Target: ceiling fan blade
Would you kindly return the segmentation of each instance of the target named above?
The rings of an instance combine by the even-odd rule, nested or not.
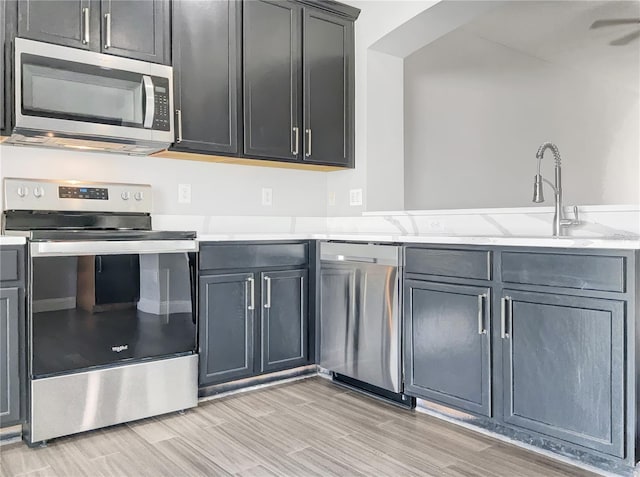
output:
[[[630,18],[626,19],[605,19],[596,21],[591,24],[590,29],[594,29],[603,27],[612,26],[632,24],[640,24],[640,19],[635,19]]]
[[[637,31],[632,33],[624,36],[616,40],[611,41],[609,45],[616,46],[620,46],[628,44],[632,41],[640,37],[640,30]]]

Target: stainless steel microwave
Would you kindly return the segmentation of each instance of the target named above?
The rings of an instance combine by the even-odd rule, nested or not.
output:
[[[15,127],[7,143],[99,150],[143,155],[165,149],[174,141],[173,110],[173,68],[167,66],[24,39],[15,38]]]

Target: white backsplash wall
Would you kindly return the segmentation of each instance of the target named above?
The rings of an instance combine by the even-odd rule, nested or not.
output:
[[[537,163],[535,153],[541,142],[556,142],[562,155],[564,204],[640,204],[640,119],[638,87],[632,89],[629,84],[640,85],[640,70],[629,68],[624,81],[616,81],[619,71],[603,71],[601,76],[542,59],[481,37],[463,28],[441,38],[405,59],[405,209],[438,209],[530,206]],[[542,174],[553,183],[553,155],[548,151],[542,163]],[[553,192],[545,185],[546,205],[553,205]],[[640,43],[636,41],[622,47],[635,51],[640,55]],[[602,39],[603,45],[608,46],[608,39]]]
[[[327,173],[323,172],[212,163],[151,157],[128,156],[124,155],[0,145],[0,178],[13,177],[141,183],[147,183],[153,186],[154,214],[235,216],[240,215],[263,216],[326,216]],[[191,204],[178,203],[178,184],[191,184]],[[263,187],[272,188],[273,206],[261,206]]]

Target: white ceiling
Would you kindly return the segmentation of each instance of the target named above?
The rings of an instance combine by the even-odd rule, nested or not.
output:
[[[590,75],[596,75],[635,91],[640,91],[640,37],[623,46],[611,46],[610,42],[640,29],[640,24],[611,26],[594,29],[589,28],[594,21],[604,19],[640,19],[640,1],[606,1],[558,0],[552,1],[511,1],[473,19],[462,27],[465,31],[547,61],[584,72]]]

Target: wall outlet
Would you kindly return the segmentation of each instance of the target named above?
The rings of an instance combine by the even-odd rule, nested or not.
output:
[[[328,195],[328,205],[331,206],[335,206],[336,204],[336,195],[335,191],[331,191]]]
[[[265,206],[272,206],[272,188],[262,188],[262,205]]]
[[[178,184],[178,203],[187,204],[191,203],[191,184]]]
[[[361,206],[362,204],[362,189],[351,189],[349,192],[349,202],[350,206]]]

